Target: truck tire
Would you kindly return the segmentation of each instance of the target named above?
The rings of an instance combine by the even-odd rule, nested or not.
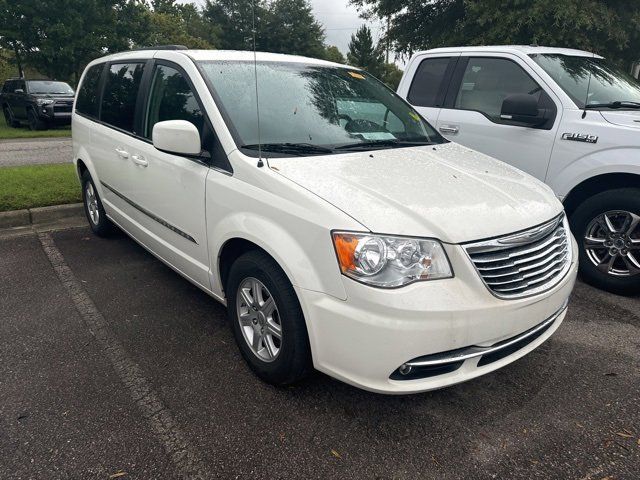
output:
[[[607,291],[621,295],[629,295],[640,294],[640,188],[621,188],[606,191],[590,197],[577,207],[570,219],[571,228],[579,246],[580,266],[581,277],[589,284]]]
[[[31,130],[34,131],[44,130],[48,127],[47,123],[41,120],[33,109],[29,109],[27,117],[28,117],[28,123]]]

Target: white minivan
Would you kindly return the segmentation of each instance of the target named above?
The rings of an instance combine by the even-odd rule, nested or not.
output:
[[[90,228],[100,236],[118,226],[157,257],[228,308],[231,328],[244,359],[260,378],[277,385],[289,384],[314,368],[356,386],[378,392],[397,393],[427,391],[470,379],[501,367],[525,355],[549,338],[564,319],[577,270],[577,250],[561,205],[548,186],[517,169],[444,139],[399,96],[362,70],[320,60],[264,53],[165,49],[129,51],[90,62],[82,76],[73,112],[73,150]]]
[[[591,284],[618,294],[640,294],[640,82],[600,56],[583,51],[535,46],[488,46],[440,48],[414,54],[408,65],[397,91],[448,139],[513,165],[547,183],[563,203],[579,245],[581,275]]]

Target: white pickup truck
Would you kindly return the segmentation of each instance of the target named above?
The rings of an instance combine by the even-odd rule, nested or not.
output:
[[[448,139],[511,164],[547,183],[563,203],[580,248],[580,267],[583,278],[591,284],[618,294],[640,294],[640,82],[598,55],[583,51],[535,46],[486,46],[472,47],[440,48],[417,53],[410,60],[398,89],[399,93]]]

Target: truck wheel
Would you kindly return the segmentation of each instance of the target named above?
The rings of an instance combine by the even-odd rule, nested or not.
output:
[[[13,113],[9,107],[5,105],[3,108],[3,112],[6,124],[10,127],[14,127],[15,128],[20,126],[19,122],[13,117]]]
[[[29,126],[32,131],[43,130],[47,129],[47,123],[41,120],[34,111],[32,108],[28,112],[28,122]]]
[[[115,227],[112,222],[108,219],[105,212],[100,198],[89,171],[85,170],[81,177],[82,189],[82,195],[85,213],[91,229],[97,235],[103,237],[109,236],[115,231]]]
[[[581,277],[593,286],[621,295],[631,295],[640,293],[640,188],[622,188],[603,192],[589,198],[579,205],[570,218],[571,227],[579,245]]]
[[[286,274],[272,258],[260,251],[250,251],[237,259],[232,265],[226,287],[230,326],[243,357],[253,371],[263,380],[271,384],[282,386],[292,384],[306,377],[311,370],[311,356],[305,320],[296,294]]]

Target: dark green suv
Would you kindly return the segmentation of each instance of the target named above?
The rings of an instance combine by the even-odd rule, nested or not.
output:
[[[67,83],[59,81],[43,80],[29,80],[22,78],[13,78],[5,81],[0,94],[0,101],[7,125],[17,128],[23,122],[27,122],[32,131],[45,129],[52,125],[67,125],[71,123],[71,115],[75,92]]]

